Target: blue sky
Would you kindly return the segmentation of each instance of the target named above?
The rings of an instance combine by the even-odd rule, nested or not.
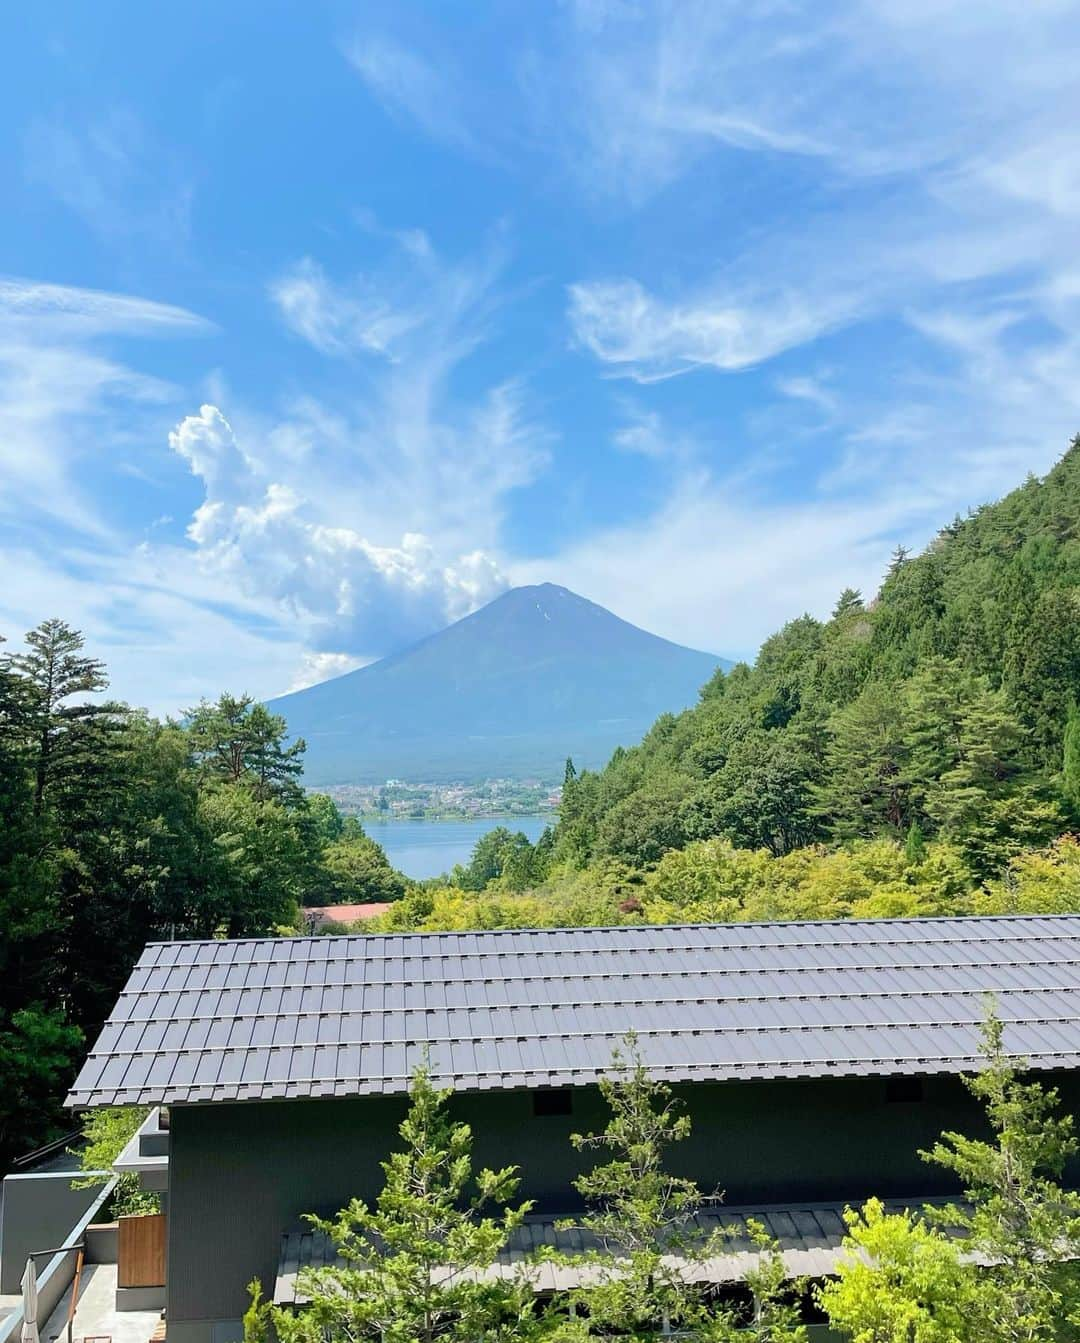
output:
[[[441,626],[517,582],[559,581],[657,633],[729,656],[751,656],[766,634],[805,609],[824,616],[847,583],[873,591],[896,543],[920,546],[949,518],[1048,468],[1080,426],[1080,130],[1080,8],[1057,0],[897,0],[515,3],[190,3],[180,6],[54,3],[8,14],[0,62],[0,528],[0,630],[10,637],[54,613],[85,629],[122,696],[164,712],[225,688],[270,695],[375,658]]]

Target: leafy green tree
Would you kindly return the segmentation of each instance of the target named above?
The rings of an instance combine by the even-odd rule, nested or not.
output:
[[[981,1049],[983,1068],[965,1081],[970,1091],[983,1104],[992,1134],[991,1142],[948,1131],[923,1158],[952,1172],[962,1183],[967,1204],[927,1211],[928,1218],[959,1231],[965,1239],[965,1251],[983,1264],[978,1311],[988,1337],[1000,1343],[1035,1343],[1076,1336],[1063,1327],[1080,1327],[1080,1194],[1063,1189],[1060,1182],[1066,1160],[1078,1150],[1072,1115],[1060,1115],[1058,1091],[1018,1079],[1018,1063],[1005,1052],[1003,1024],[992,1010],[985,1024]]]
[[[329,795],[321,793],[309,793],[305,798],[306,811],[318,843],[327,844],[341,838],[345,828],[345,818],[334,801]]]
[[[524,1219],[529,1203],[509,1206],[518,1186],[515,1167],[473,1173],[470,1127],[451,1120],[446,1109],[449,1092],[435,1089],[425,1066],[414,1073],[408,1113],[398,1130],[404,1145],[382,1164],[386,1182],[373,1207],[356,1198],[333,1219],[307,1218],[334,1242],[343,1265],[302,1271],[297,1287],[311,1302],[299,1316],[262,1303],[257,1283],[252,1285],[252,1307],[245,1322],[248,1343],[263,1337],[269,1325],[282,1343],[426,1343],[520,1338],[532,1314],[532,1290],[526,1280],[485,1276]]]
[[[398,900],[406,893],[406,879],[392,867],[384,851],[378,843],[365,833],[356,818],[350,817],[345,820],[340,836],[325,844],[320,857],[320,874],[326,886],[320,897],[326,903],[388,902]]]
[[[128,1142],[133,1138],[150,1113],[149,1107],[127,1106],[113,1106],[90,1111],[83,1119],[83,1145],[78,1152],[81,1169],[85,1171],[109,1171]],[[111,1201],[111,1212],[114,1217],[159,1212],[161,1208],[160,1195],[140,1188],[139,1175],[126,1173],[119,1176]],[[93,1180],[75,1182],[82,1185],[92,1185]]]
[[[553,859],[553,836],[547,829],[534,846],[523,832],[514,832],[500,825],[479,838],[474,846],[469,864],[455,868],[453,882],[464,890],[482,891],[494,885],[510,891],[523,891],[540,884],[546,877]]]
[[[665,1164],[670,1147],[690,1136],[690,1117],[680,1112],[668,1086],[650,1077],[632,1033],[627,1036],[624,1049],[614,1049],[610,1073],[599,1082],[611,1113],[607,1126],[600,1133],[571,1135],[576,1150],[606,1152],[611,1157],[573,1182],[587,1205],[579,1219],[560,1222],[560,1228],[584,1231],[596,1247],[563,1259],[587,1270],[586,1284],[570,1293],[572,1302],[585,1310],[592,1331],[628,1333],[636,1340],[653,1340],[674,1328],[691,1337],[716,1343],[805,1343],[807,1336],[796,1309],[799,1286],[792,1292],[778,1249],[758,1223],[751,1227],[761,1260],[747,1280],[750,1298],[745,1308],[710,1303],[694,1265],[724,1250],[723,1232],[702,1230],[701,1215],[720,1200],[720,1193],[704,1194],[694,1180],[672,1174]]]
[[[204,700],[187,714],[187,727],[193,758],[206,777],[230,784],[245,783],[261,799],[273,798],[294,803],[298,798],[298,779],[302,772],[305,744],[301,738],[286,747],[287,728],[283,717],[271,713],[251,696],[224,694],[213,703]]]
[[[962,1258],[961,1250],[945,1233],[927,1225],[910,1211],[889,1215],[880,1201],[872,1198],[861,1211],[847,1210],[845,1216],[848,1227],[836,1276],[817,1289],[816,1296],[832,1327],[856,1343],[975,1343],[980,1337],[976,1269]]]
[[[917,820],[913,820],[906,835],[904,853],[908,862],[914,864],[922,861],[926,853],[926,841],[922,829]]]
[[[649,785],[633,792],[612,807],[602,819],[596,830],[596,850],[601,854],[622,859],[634,866],[643,867],[658,860],[666,851],[683,846],[687,837],[683,808],[691,792],[690,782],[674,774],[661,774],[649,781]]]
[[[217,907],[222,931],[229,937],[261,936],[295,923],[298,907],[317,881],[310,845],[298,814],[272,798],[262,798],[243,783],[220,785],[199,795],[199,816],[212,838],[217,869]]]
[[[11,1158],[60,1133],[62,1087],[70,1076],[73,1063],[84,1041],[81,1031],[67,1021],[61,1011],[36,1004],[13,1011],[5,1020],[0,1018],[0,1160],[5,1168]]]
[[[700,839],[722,834],[741,848],[766,848],[777,857],[821,837],[821,821],[814,811],[814,785],[820,769],[808,734],[790,724],[782,730],[749,729],[733,743],[723,765],[684,806],[683,821],[687,835]]]

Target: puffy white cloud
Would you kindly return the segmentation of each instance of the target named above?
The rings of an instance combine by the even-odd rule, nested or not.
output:
[[[351,659],[376,657],[424,636],[489,600],[507,584],[498,561],[502,516],[509,492],[530,481],[545,460],[545,433],[527,416],[521,387],[499,381],[466,401],[449,390],[449,373],[487,337],[497,256],[458,266],[445,265],[409,234],[394,240],[402,259],[346,284],[334,284],[311,262],[289,271],[270,290],[285,323],[324,354],[361,359],[362,394],[327,403],[309,394],[295,399],[276,416],[226,415],[210,404],[176,425],[169,444],[203,483],[204,497],[187,526],[200,566],[300,631],[309,649]]]
[[[366,660],[346,654],[334,652],[304,653],[300,664],[287,688],[286,693],[291,693],[311,686],[354,670],[366,664]]]
[[[248,595],[268,600],[308,643],[354,662],[384,653],[431,632],[496,595],[506,583],[493,558],[476,552],[444,557],[423,534],[406,532],[395,545],[376,544],[352,527],[325,521],[327,500],[304,499],[291,485],[263,478],[258,467],[240,451],[227,420],[216,407],[204,406],[197,416],[188,416],[170,436],[170,446],[183,455],[206,486],[207,494],[187,528],[204,570]],[[221,468],[224,461],[230,466],[227,480]],[[232,469],[239,462],[243,476]]]

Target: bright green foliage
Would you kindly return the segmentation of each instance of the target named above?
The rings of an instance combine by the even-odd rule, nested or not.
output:
[[[595,1240],[598,1247],[575,1261],[589,1268],[593,1280],[574,1294],[596,1329],[629,1330],[637,1340],[658,1338],[665,1323],[693,1329],[703,1316],[700,1292],[666,1257],[675,1254],[685,1259],[704,1258],[714,1241],[696,1230],[695,1217],[709,1202],[693,1180],[671,1174],[664,1164],[669,1147],[689,1137],[690,1116],[679,1113],[667,1085],[649,1078],[633,1036],[627,1036],[626,1051],[614,1050],[611,1073],[599,1083],[612,1115],[602,1133],[571,1136],[576,1149],[606,1151],[611,1158],[575,1180],[575,1187],[585,1200],[588,1209],[578,1220],[561,1225],[579,1228]]]
[[[805,1343],[807,1333],[798,1320],[797,1299],[802,1285],[787,1283],[784,1265],[774,1243],[757,1223],[750,1228],[760,1251],[760,1265],[746,1278],[750,1293],[749,1309],[710,1303],[693,1266],[709,1256],[725,1252],[722,1232],[704,1232],[696,1218],[721,1199],[718,1191],[705,1195],[693,1180],[670,1173],[666,1165],[669,1148],[690,1136],[690,1118],[680,1112],[668,1086],[649,1077],[632,1033],[624,1050],[614,1050],[611,1071],[599,1084],[612,1114],[603,1132],[571,1137],[577,1150],[605,1152],[611,1157],[574,1181],[588,1209],[580,1218],[559,1224],[565,1229],[578,1228],[595,1242],[595,1248],[561,1259],[584,1271],[587,1283],[570,1294],[570,1300],[584,1311],[595,1333],[627,1333],[635,1340],[656,1340],[670,1327],[691,1338],[718,1343]]]
[[[1080,912],[1080,844],[1072,835],[1066,835],[1045,849],[1027,853],[1014,858],[1000,878],[991,882],[974,897],[975,912],[989,914],[1014,914],[1037,913],[1060,914]]]
[[[927,1225],[910,1212],[888,1215],[879,1199],[871,1199],[861,1211],[846,1210],[848,1229],[836,1278],[825,1283],[816,1295],[832,1326],[855,1343],[973,1343],[980,1339],[976,1271],[962,1260],[959,1247],[944,1233]]]
[[[149,1108],[133,1106],[104,1107],[90,1112],[84,1117],[83,1132],[85,1144],[79,1152],[81,1168],[88,1171],[108,1170],[148,1116]],[[120,1176],[111,1201],[111,1212],[114,1217],[159,1212],[161,1206],[159,1194],[140,1189],[138,1175],[125,1174]]]
[[[59,1011],[48,1012],[36,1005],[15,1010],[0,1026],[0,1155],[9,1158],[28,1148],[35,1141],[55,1136],[57,1126],[54,1119],[58,1090],[66,1080],[83,1039],[81,1031],[66,1022]]]
[[[341,833],[324,846],[321,856],[321,866],[326,888],[320,903],[353,903],[394,901],[400,899],[407,889],[405,879],[390,864],[383,849],[365,833],[357,819],[350,817],[345,819]]]
[[[228,937],[254,936],[295,921],[297,906],[316,879],[312,866],[313,857],[299,816],[282,802],[265,796],[241,783],[223,783],[203,793],[199,801],[199,817],[212,839],[222,897],[223,926]]]
[[[341,838],[345,829],[345,818],[331,797],[322,793],[309,793],[306,798],[306,809],[308,818],[318,842],[325,845]]]
[[[464,890],[479,891],[491,886],[513,891],[521,891],[537,885],[546,877],[550,860],[551,836],[547,830],[534,846],[522,832],[511,832],[507,827],[499,826],[486,833],[476,842],[469,863],[463,867],[457,867],[452,875],[453,883]]]
[[[527,1281],[483,1277],[525,1216],[530,1204],[508,1207],[518,1184],[514,1167],[472,1174],[470,1127],[450,1120],[447,1111],[448,1092],[435,1090],[425,1067],[413,1076],[408,1113],[399,1130],[404,1145],[383,1164],[385,1183],[373,1209],[356,1198],[331,1221],[312,1216],[307,1220],[333,1240],[345,1265],[304,1271],[297,1286],[310,1303],[299,1316],[261,1303],[259,1284],[253,1284],[252,1305],[246,1321],[246,1343],[257,1343],[271,1326],[280,1343],[424,1343],[521,1338],[532,1314],[532,1291]]]
[[[809,1343],[808,1329],[801,1321],[800,1299],[806,1292],[806,1283],[790,1279],[780,1250],[761,1224],[748,1218],[747,1227],[758,1253],[757,1265],[746,1273],[744,1283],[750,1296],[748,1307],[711,1305],[706,1307],[692,1336],[701,1343]]]
[[[1068,803],[1076,814],[1080,809],[1080,709],[1074,703],[1070,708],[1066,724],[1063,743],[1063,756],[1062,789]]]
[[[991,1142],[948,1131],[924,1158],[949,1170],[961,1181],[969,1206],[955,1206],[927,1216],[964,1233],[966,1250],[986,1265],[980,1277],[979,1312],[985,1337],[1001,1343],[1031,1343],[1076,1337],[1069,1325],[1080,1325],[1080,1197],[1059,1184],[1066,1159],[1078,1151],[1072,1116],[1058,1114],[1058,1092],[1017,1078],[1017,1063],[1005,1053],[1002,1022],[992,1012],[985,1026],[981,1051],[985,1061],[982,1070],[966,1080],[971,1093],[984,1105],[992,1134]]]

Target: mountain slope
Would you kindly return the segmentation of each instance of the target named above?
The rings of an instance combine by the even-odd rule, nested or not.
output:
[[[1080,822],[1080,436],[1050,473],[948,524],[918,557],[898,551],[876,597],[870,602],[848,589],[828,622],[799,616],[764,642],[754,665],[714,678],[694,707],[664,722],[597,774],[587,773],[564,793],[557,852],[577,862],[614,856],[644,865],[695,840],[727,839],[737,846],[782,854],[811,843],[886,838],[915,845],[937,838],[958,846],[979,879],[994,873],[1013,856]]]
[[[722,660],[651,635],[560,586],[545,584],[510,590],[482,609],[408,649],[356,671],[272,701],[270,705],[308,745],[304,778],[310,783],[372,782],[391,777],[428,781],[498,777],[559,777],[566,756],[595,767],[618,745],[636,740],[659,713],[688,706]]]

